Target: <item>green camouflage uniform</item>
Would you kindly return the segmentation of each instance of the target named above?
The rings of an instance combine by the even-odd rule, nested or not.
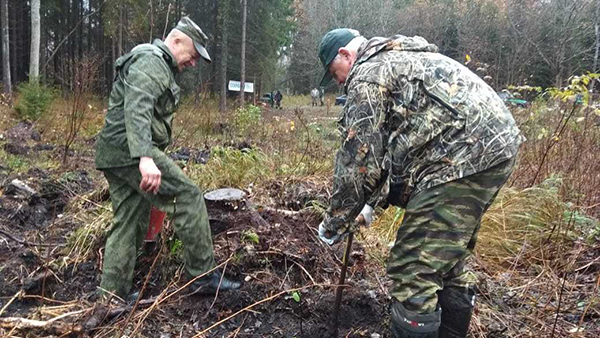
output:
[[[419,37],[395,36],[389,39],[374,38],[363,43],[345,84],[348,99],[338,122],[343,139],[335,160],[333,196],[323,223],[324,229],[340,234],[355,230],[355,219],[365,203],[372,205],[386,201],[406,208],[406,214],[390,256],[388,273],[393,282],[392,295],[409,310],[418,313],[431,313],[437,309],[437,293],[445,286],[469,287],[464,270],[464,261],[474,246],[481,216],[510,174],[522,137],[510,113],[491,87],[461,64],[436,52],[438,48]]]
[[[196,276],[215,266],[211,235],[202,192],[163,151],[171,140],[171,127],[173,115],[180,101],[180,89],[174,80],[177,69],[176,60],[162,41],[157,40],[152,44],[142,44],[117,60],[115,65],[117,74],[110,96],[108,112],[96,146],[96,167],[103,171],[108,181],[114,215],[113,224],[106,243],[101,288],[121,296],[128,294],[131,288],[137,251],[148,228],[151,205],[172,215],[175,232],[184,245],[184,257],[188,276]],[[140,190],[141,175],[139,169],[139,157],[152,157],[161,174],[161,184],[157,195]]]

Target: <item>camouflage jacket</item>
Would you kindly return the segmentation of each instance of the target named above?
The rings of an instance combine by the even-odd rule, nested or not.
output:
[[[171,126],[174,112],[179,104],[180,94],[180,88],[175,81],[175,75],[178,71],[176,61],[166,45],[161,40],[155,40],[153,44],[144,44],[136,46],[131,52],[119,58],[115,63],[116,75],[110,96],[108,112],[105,118],[105,124],[99,136],[96,146],[96,165],[97,169],[126,166],[136,164],[141,156],[150,156],[153,146],[163,150],[171,142]]]
[[[366,202],[372,205],[384,200],[404,207],[410,197],[425,189],[483,171],[516,155],[523,138],[510,113],[492,88],[460,63],[437,52],[437,47],[420,37],[407,37],[398,35],[390,38],[374,38],[367,41],[359,48],[357,58],[348,75],[345,85],[347,100],[338,122],[343,141],[336,155],[332,199],[323,224],[326,230],[344,233],[356,226],[354,220]]]

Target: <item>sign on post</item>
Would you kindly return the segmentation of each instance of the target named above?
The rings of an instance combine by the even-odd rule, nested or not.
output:
[[[228,88],[229,91],[234,91],[239,92],[241,84],[240,81],[229,81]],[[245,82],[244,91],[246,93],[254,93],[254,84],[251,82]]]

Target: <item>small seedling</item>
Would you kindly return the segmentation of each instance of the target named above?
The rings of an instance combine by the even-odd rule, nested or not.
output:
[[[180,253],[183,249],[183,244],[180,239],[175,239],[170,242],[169,249],[171,254],[176,255]]]
[[[297,292],[293,292],[292,294],[292,298],[298,303],[300,303],[301,297],[300,299],[300,294]]]
[[[241,234],[241,239],[244,243],[245,242],[252,244],[259,244],[259,237],[257,233],[252,229],[248,230],[244,230]]]

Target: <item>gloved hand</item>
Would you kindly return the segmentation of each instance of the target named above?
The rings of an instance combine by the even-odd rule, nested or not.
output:
[[[355,220],[360,225],[364,225],[367,227],[369,227],[373,219],[373,209],[370,205],[365,204],[359,215]]]
[[[338,234],[338,233],[326,230],[323,225],[322,221],[319,226],[319,238],[324,242],[329,245],[332,245],[340,241],[347,236],[347,233],[342,235]]]

